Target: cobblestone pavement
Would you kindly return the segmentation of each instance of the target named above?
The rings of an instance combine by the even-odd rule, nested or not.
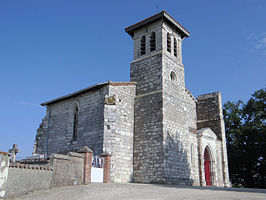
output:
[[[228,189],[214,188],[192,187],[173,186],[165,185],[137,184],[91,184],[87,185],[75,186],[70,186],[54,188],[50,190],[45,190],[35,191],[26,195],[16,198],[16,200],[84,200],[106,200],[104,199],[113,200],[167,200],[176,200],[180,199],[189,200],[219,200],[224,199],[229,200],[266,200],[266,190],[256,190],[248,189],[244,190]]]

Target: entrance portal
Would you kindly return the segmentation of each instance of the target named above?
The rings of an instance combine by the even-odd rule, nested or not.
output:
[[[206,146],[204,153],[204,163],[205,175],[206,185],[208,186],[212,185],[211,172],[211,166],[210,153],[208,148]]]

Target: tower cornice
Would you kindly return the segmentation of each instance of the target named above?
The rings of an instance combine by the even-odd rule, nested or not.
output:
[[[190,32],[186,29],[178,22],[164,10],[163,11],[141,21],[137,23],[126,28],[125,29],[125,30],[132,38],[134,35],[135,30],[142,28],[144,26],[146,26],[154,22],[162,19],[171,26],[178,32],[179,32],[182,38],[188,37],[190,36]]]

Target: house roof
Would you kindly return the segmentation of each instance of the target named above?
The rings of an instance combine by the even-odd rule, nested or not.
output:
[[[190,32],[186,29],[178,22],[164,10],[163,11],[154,15],[139,22],[124,29],[132,37],[134,36],[134,32],[135,30],[152,23],[161,19],[165,20],[169,24],[180,33],[182,38],[191,36],[190,35]]]
[[[79,96],[77,95],[83,94],[90,91],[98,89],[105,86],[105,85],[120,86],[136,85],[138,83],[134,82],[120,82],[106,81],[108,82],[99,83],[88,87],[77,91],[64,96],[53,99],[40,104],[42,106],[44,106],[58,102],[72,97]]]

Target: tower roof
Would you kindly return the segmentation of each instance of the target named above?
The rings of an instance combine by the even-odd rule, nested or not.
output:
[[[190,35],[190,32],[187,30],[171,16],[164,10],[163,11],[141,21],[137,23],[126,28],[125,29],[126,32],[133,37],[134,35],[134,31],[145,26],[161,19],[162,19],[168,23],[171,26],[178,32],[180,33],[182,38],[191,36]]]

